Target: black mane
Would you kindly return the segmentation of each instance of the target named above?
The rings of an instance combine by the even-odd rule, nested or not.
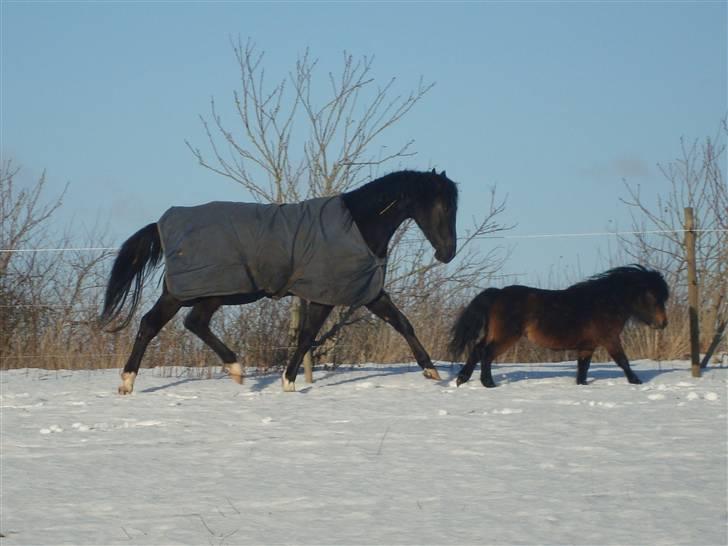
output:
[[[627,287],[639,292],[651,291],[662,304],[669,298],[669,288],[661,273],[637,264],[627,266],[620,266],[592,276],[588,279],[570,286],[567,290],[581,290],[588,289],[609,292],[623,289]]]
[[[458,189],[456,184],[446,176],[444,171],[438,174],[434,171],[423,171],[403,170],[390,173],[361,186],[344,194],[346,196],[353,199],[365,199],[370,196],[383,202],[389,200],[406,195],[419,202],[431,202],[436,198],[442,196],[451,209],[456,210],[458,202]]]

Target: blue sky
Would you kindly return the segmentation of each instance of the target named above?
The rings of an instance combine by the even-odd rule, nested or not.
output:
[[[352,3],[16,2],[2,2],[1,155],[23,166],[23,180],[31,180],[46,169],[51,192],[71,183],[59,221],[72,221],[78,235],[102,222],[116,244],[143,224],[156,220],[171,204],[193,204],[215,199],[248,200],[237,185],[198,166],[183,141],[203,146],[206,140],[197,115],[208,113],[210,97],[227,106],[238,79],[229,37],[251,38],[266,55],[266,72],[272,80],[283,79],[306,47],[319,59],[320,76],[340,68],[342,51],[375,57],[374,76],[383,83],[396,75],[396,90],[404,93],[415,87],[420,77],[437,84],[410,114],[379,141],[394,147],[414,137],[416,156],[390,168],[441,168],[460,184],[462,200],[459,225],[463,230],[485,205],[490,185],[509,200],[501,222],[518,224],[512,234],[596,232],[630,228],[629,214],[618,198],[624,196],[623,179],[640,184],[648,199],[666,188],[657,166],[679,156],[680,137],[691,139],[715,135],[726,112],[726,2],[451,2]],[[605,268],[609,237],[578,239],[510,239],[514,248],[505,272],[523,274],[520,281],[546,284],[550,278],[593,273]],[[497,242],[481,241],[486,249]]]

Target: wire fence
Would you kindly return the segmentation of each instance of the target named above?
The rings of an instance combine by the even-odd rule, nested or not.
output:
[[[579,232],[547,233],[515,234],[493,234],[470,237],[459,237],[457,241],[480,240],[518,240],[579,238],[590,237],[613,237],[639,235],[650,235],[686,233],[690,231],[697,233],[727,233],[728,229],[716,228],[690,230],[682,229],[670,229],[648,230]],[[96,252],[112,252],[117,251],[119,247],[108,247],[90,246],[88,247],[60,247],[34,248],[0,249],[0,253],[33,253]],[[80,311],[97,309],[93,306],[87,306],[75,304],[66,305],[50,304],[20,304],[10,305],[0,304],[0,308],[41,308]],[[423,239],[401,239],[398,244],[422,244],[427,241]],[[523,276],[516,273],[503,275],[504,278]],[[111,254],[105,258],[113,258]]]
[[[696,233],[727,233],[728,229],[718,228],[709,228],[692,230],[680,229],[640,230],[629,231],[573,232],[551,233],[515,234],[491,234],[472,237],[458,237],[457,241],[478,240],[503,240],[565,238],[598,237],[614,237],[636,235],[650,235],[687,233],[689,231]],[[44,248],[0,249],[0,253],[32,253],[55,252],[99,252],[116,251],[119,247],[52,247]],[[423,239],[402,239],[398,244],[419,244],[426,241]]]

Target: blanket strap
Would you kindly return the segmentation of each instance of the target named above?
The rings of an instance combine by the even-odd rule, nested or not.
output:
[[[382,210],[377,214],[381,215],[383,214],[393,206],[395,205],[398,200],[396,199],[395,199]]]

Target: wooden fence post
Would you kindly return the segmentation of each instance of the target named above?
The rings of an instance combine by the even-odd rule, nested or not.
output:
[[[696,237],[694,216],[692,207],[687,207],[684,209],[685,219],[685,245],[688,275],[689,330],[690,337],[691,369],[693,377],[700,377],[701,373],[699,348],[699,331],[698,310],[699,302],[695,252],[696,244]]]

